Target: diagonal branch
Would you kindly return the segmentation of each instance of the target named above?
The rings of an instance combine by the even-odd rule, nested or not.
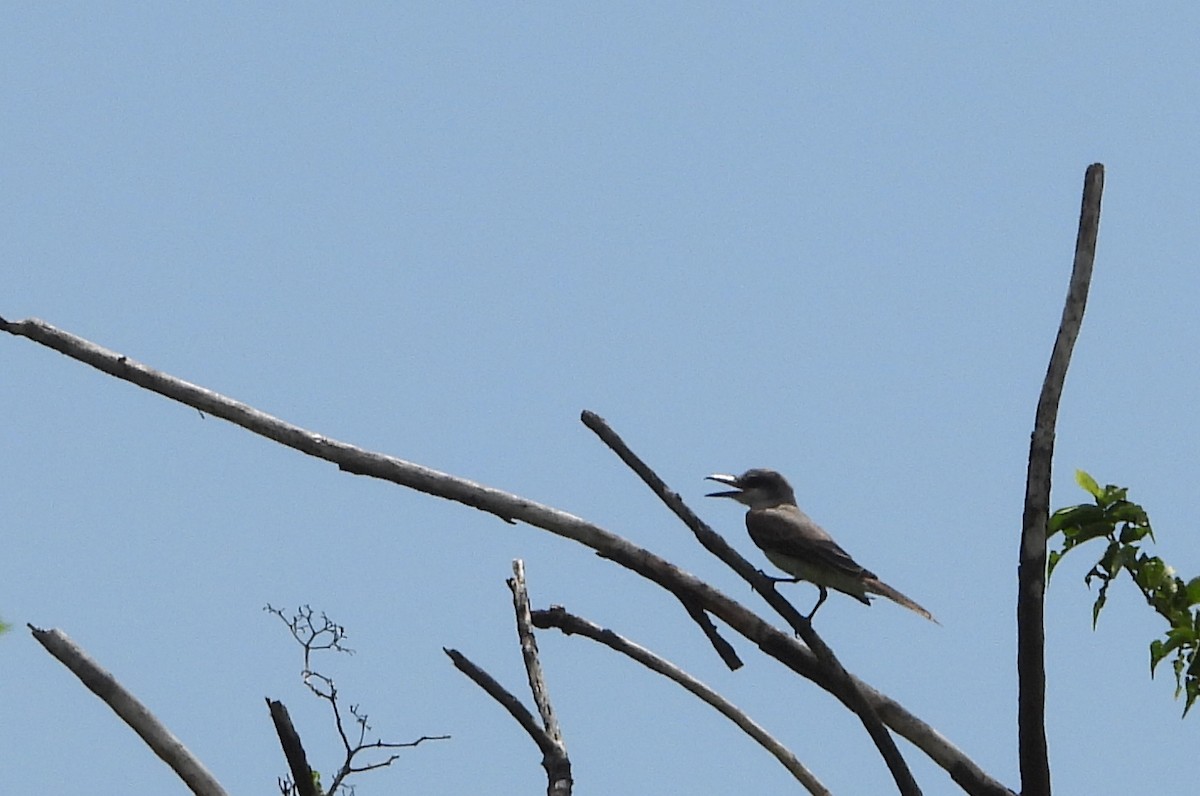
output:
[[[1051,787],[1045,724],[1044,599],[1047,557],[1046,536],[1050,497],[1052,463],[1057,412],[1073,348],[1082,324],[1095,257],[1104,175],[1103,164],[1092,164],[1086,172],[1072,274],[1062,317],[1037,406],[1034,430],[1031,438],[1018,573],[1018,599],[1017,608],[1019,701],[1018,710],[1019,750],[1023,796],[1049,796]]]
[[[288,763],[297,796],[321,796],[313,780],[313,772],[308,763],[307,756],[299,736],[295,729],[289,713],[281,701],[266,699],[272,720]]]
[[[743,712],[719,694],[675,665],[609,629],[602,628],[559,607],[554,607],[548,610],[535,611],[532,618],[535,625],[543,628],[556,627],[568,635],[575,633],[588,637],[624,654],[655,672],[668,677],[728,718],[770,753],[814,796],[829,796],[829,792],[822,784],[795,756],[792,752]]]
[[[338,465],[344,471],[374,477],[479,509],[510,522],[518,520],[588,546],[603,556],[651,580],[685,601],[693,601],[770,655],[844,701],[844,697],[819,664],[813,652],[721,592],[652,553],[582,518],[525,498],[392,457],[358,448],[288,423],[219,394],[155,370],[38,320],[8,321],[0,318],[0,331],[26,337],[98,369],[238,425],[254,433]],[[856,679],[855,683],[889,726],[923,750],[969,794],[1009,794],[1008,790],[932,728],[897,703]]]
[[[594,413],[585,411],[581,420],[602,439],[693,532],[702,545],[742,576],[774,608],[788,620],[794,630],[811,650],[843,696],[843,701],[859,717],[894,778],[902,795],[913,796],[921,792],[895,742],[870,704],[858,690],[853,679],[830,649],[813,629],[811,623],[774,589],[774,581],[755,568],[704,522],[687,506],[677,492],[670,490],[664,481],[646,464],[642,461],[603,419]]]
[[[510,692],[484,670],[472,662],[465,655],[454,649],[442,648],[458,669],[479,686],[508,712],[535,742],[544,755],[552,754],[555,750],[554,742],[539,724],[532,713]]]
[[[456,667],[507,710],[538,746],[543,755],[543,764],[549,779],[548,796],[569,796],[571,785],[569,761],[566,762],[565,780],[561,778],[564,772],[554,766],[560,757],[565,760],[565,751],[538,722],[532,713],[511,693],[485,671],[455,649],[442,648]]]
[[[715,624],[702,606],[693,601],[678,594],[686,612],[701,629],[710,642],[721,659],[731,671],[736,671],[744,665],[733,646],[725,638],[721,636]]]
[[[59,629],[45,630],[28,625],[33,637],[52,655],[71,671],[80,681],[103,701],[142,738],[155,754],[163,760],[197,796],[225,796],[226,792],[204,765],[130,692]]]

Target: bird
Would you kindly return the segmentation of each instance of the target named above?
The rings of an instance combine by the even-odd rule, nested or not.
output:
[[[750,537],[772,564],[794,577],[775,580],[789,582],[808,581],[818,586],[821,596],[808,616],[809,621],[826,599],[829,588],[846,594],[870,606],[869,594],[883,596],[940,625],[929,611],[880,579],[855,561],[829,534],[798,507],[792,487],[779,472],[755,467],[739,475],[713,474],[705,478],[734,488],[728,491],[713,492],[705,496],[730,498],[749,507],[745,519]]]

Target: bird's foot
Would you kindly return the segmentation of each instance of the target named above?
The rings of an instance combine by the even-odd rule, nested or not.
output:
[[[768,580],[774,583],[796,583],[800,582],[801,578],[795,577],[778,577],[769,575],[760,569],[758,573]]]

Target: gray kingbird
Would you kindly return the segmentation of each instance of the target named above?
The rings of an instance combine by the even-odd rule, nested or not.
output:
[[[869,605],[868,594],[881,595],[937,623],[931,613],[860,565],[834,541],[832,537],[798,507],[792,487],[780,473],[766,469],[751,469],[739,476],[712,474],[706,479],[733,487],[732,491],[711,492],[707,497],[729,497],[749,507],[745,520],[750,537],[776,567],[792,575],[791,581],[805,580],[819,586],[820,596],[809,617],[810,621],[827,596],[827,588],[832,588]]]

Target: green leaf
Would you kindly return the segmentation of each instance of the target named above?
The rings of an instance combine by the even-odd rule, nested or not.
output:
[[[1110,505],[1114,503],[1126,501],[1128,489],[1109,484],[1104,487],[1103,494],[1101,501],[1106,505]]]
[[[1047,528],[1047,535],[1051,536],[1061,531],[1066,532],[1068,536],[1075,536],[1080,528],[1098,523],[1105,524],[1106,520],[1104,509],[1093,504],[1081,504],[1055,511],[1049,518]]]
[[[1124,500],[1112,503],[1105,511],[1106,515],[1115,522],[1126,522],[1137,525],[1148,525],[1148,517],[1145,511],[1140,505]]]
[[[1101,520],[1096,522],[1088,523],[1077,528],[1066,531],[1066,535],[1071,539],[1074,545],[1078,545],[1095,538],[1108,537],[1112,534],[1114,528],[1113,524],[1105,520]]]
[[[1118,536],[1119,541],[1126,544],[1132,544],[1141,541],[1152,532],[1148,526],[1142,526],[1130,524],[1124,524]]]
[[[1198,697],[1200,697],[1200,680],[1191,679],[1187,681],[1186,689],[1187,695],[1183,717],[1186,718],[1188,712]]]
[[[1200,576],[1189,581],[1186,587],[1187,605],[1191,606],[1200,603]]]
[[[1194,628],[1181,624],[1169,629],[1166,634],[1168,640],[1167,644],[1168,650],[1172,649],[1183,644],[1194,646],[1200,638]]]
[[[1075,475],[1077,484],[1099,501],[1105,494],[1093,477],[1081,469],[1077,469]]]
[[[1155,591],[1161,589],[1166,578],[1168,567],[1162,560],[1156,557],[1152,557],[1138,562],[1129,569],[1137,584],[1145,591]]]
[[[1150,652],[1150,672],[1153,679],[1155,669],[1158,663],[1164,658],[1167,653],[1165,646],[1161,641],[1156,639],[1152,641],[1149,648]]]
[[[1100,612],[1106,603],[1106,593],[1110,580],[1105,580],[1099,591],[1093,607],[1093,630],[1095,630]]]
[[[1055,567],[1062,557],[1062,553],[1055,550],[1050,550],[1048,554],[1047,583],[1049,582]]]
[[[1173,651],[1180,646],[1182,640],[1178,638],[1170,639],[1165,643],[1159,640],[1153,641],[1150,646],[1151,656],[1151,672],[1152,678],[1157,664]]]

